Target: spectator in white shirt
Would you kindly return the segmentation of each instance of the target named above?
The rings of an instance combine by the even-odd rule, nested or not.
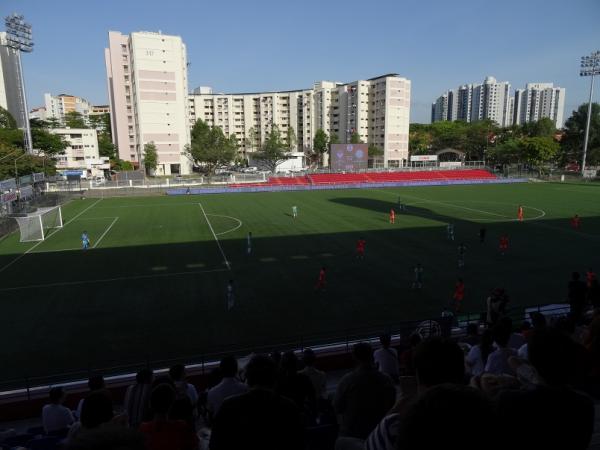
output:
[[[222,359],[220,363],[220,370],[222,377],[222,381],[217,385],[211,388],[207,394],[207,408],[211,417],[215,417],[223,402],[226,398],[244,393],[248,391],[248,386],[244,383],[240,382],[236,377],[238,372],[238,364],[236,359],[232,356],[229,356]]]
[[[49,395],[50,403],[44,406],[42,412],[42,422],[45,433],[49,434],[67,430],[74,422],[74,420],[71,410],[62,405],[66,397],[66,393],[62,387],[54,387],[50,389]]]
[[[483,373],[490,354],[494,351],[492,333],[490,329],[486,329],[481,336],[480,343],[472,347],[466,357],[465,360],[468,372],[473,376],[479,376]]]
[[[516,375],[509,363],[509,358],[518,354],[515,350],[508,347],[508,343],[512,331],[502,324],[498,324],[494,328],[492,332],[497,349],[489,355],[484,371],[488,373],[499,375],[507,374],[510,375]]]
[[[389,376],[396,382],[399,380],[399,364],[397,351],[390,347],[391,343],[391,336],[387,333],[380,336],[380,342],[383,347],[374,352],[374,357],[375,363],[379,371]]]
[[[187,395],[191,402],[193,407],[195,407],[197,403],[198,399],[198,394],[196,389],[194,385],[186,381],[186,377],[185,366],[182,364],[178,364],[171,367],[169,371],[169,375],[175,386],[177,392],[183,395]]]
[[[316,355],[312,349],[308,348],[303,351],[303,362],[305,367],[299,372],[307,376],[308,376],[313,386],[318,399],[324,399],[327,397],[326,388],[326,377],[325,373],[315,368]]]

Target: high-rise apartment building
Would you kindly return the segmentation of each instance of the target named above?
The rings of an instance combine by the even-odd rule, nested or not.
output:
[[[88,101],[83,98],[67,94],[60,94],[56,96],[46,93],[44,96],[44,100],[45,116],[46,120],[53,118],[57,119],[61,125],[65,125],[65,115],[68,113],[76,112],[80,114],[86,123],[87,123],[92,110],[92,106]]]
[[[554,121],[556,127],[560,129],[563,125],[565,98],[565,88],[554,87],[553,83],[528,83],[525,89],[519,89],[515,90],[513,120],[516,125],[539,120],[542,118],[549,118]]]
[[[5,32],[0,32],[0,106],[9,111],[16,121],[19,127],[24,127],[23,103],[21,98],[22,92],[19,80],[19,71],[17,55],[15,50],[7,46],[7,38]]]
[[[408,157],[408,143],[411,81],[396,74],[389,74],[367,80],[361,80],[350,83],[323,81],[315,83],[311,89],[275,92],[228,94],[216,94],[206,87],[197,89],[189,96],[190,108],[190,127],[200,118],[211,126],[220,126],[227,136],[235,134],[241,149],[244,153],[255,151],[266,138],[273,124],[277,125],[285,138],[289,126],[293,128],[297,138],[296,151],[311,149],[316,131],[321,128],[330,135],[337,134],[339,142],[349,142],[352,134],[356,132],[362,141],[379,147],[384,153],[382,161],[385,166],[400,166]]]
[[[188,114],[188,93],[186,48],[180,37],[150,32],[135,32],[130,35],[124,35],[119,32],[110,31],[109,36],[109,46],[105,51],[105,56],[113,138],[113,143],[117,146],[119,158],[132,162],[139,166],[143,161],[144,145],[152,142],[156,145],[158,157],[157,175],[187,174],[192,172],[192,163],[184,153],[185,146],[190,143],[190,132]]]
[[[460,86],[456,90],[448,91],[438,98],[432,105],[432,122],[443,120],[462,120],[468,122],[489,119],[494,121],[501,126],[509,126],[512,122],[510,94],[510,84],[506,82],[499,82],[493,77],[487,77],[482,84],[468,84]]]

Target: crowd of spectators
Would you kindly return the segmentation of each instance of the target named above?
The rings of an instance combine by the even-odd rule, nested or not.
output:
[[[320,370],[317,355],[308,348],[300,354],[293,352],[252,355],[245,361],[226,356],[209,379],[209,386],[200,391],[187,379],[185,366],[175,364],[165,376],[157,376],[149,369],[140,370],[133,385],[127,388],[121,407],[115,405],[101,375],[89,379],[89,392],[73,411],[64,406],[66,393],[62,387],[53,387],[42,413],[44,433],[65,438],[67,449],[123,449],[174,450],[262,448],[266,450],[320,448],[380,450],[430,448],[457,448],[468,449],[513,447],[586,449],[592,436],[594,423],[594,398],[600,399],[600,312],[574,309],[575,314],[548,319],[542,313],[532,313],[529,320],[518,326],[498,308],[499,314],[492,323],[469,324],[463,338],[422,337],[416,332],[394,343],[389,334],[382,334],[377,350],[364,341],[353,346],[354,369],[341,377],[333,389],[327,390],[327,374]],[[327,428],[332,446],[315,445],[313,438]],[[414,389],[407,388],[406,379],[414,379]]]

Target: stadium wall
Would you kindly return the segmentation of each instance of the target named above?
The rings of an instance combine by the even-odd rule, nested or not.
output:
[[[189,188],[170,189],[166,191],[167,195],[207,194],[272,192],[293,191],[319,190],[358,189],[383,188],[425,186],[470,185],[487,184],[505,184],[524,183],[529,181],[525,178],[517,178],[513,179],[492,179],[470,180],[441,180],[419,181],[390,182],[372,183],[341,183],[306,185],[290,185],[274,186],[272,185],[241,187]]]

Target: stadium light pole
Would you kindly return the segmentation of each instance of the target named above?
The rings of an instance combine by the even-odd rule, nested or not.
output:
[[[591,78],[587,119],[584,140],[583,154],[581,170],[582,177],[584,174],[586,163],[587,151],[592,110],[593,91],[594,83],[594,75],[600,75],[600,51],[595,51],[590,54],[590,56],[585,56],[581,58],[580,75],[581,77],[590,76]]]
[[[32,154],[33,150],[31,132],[27,102],[25,84],[21,59],[21,52],[30,53],[33,49],[33,44],[31,30],[31,25],[24,21],[24,16],[15,13],[5,18],[5,22],[7,38],[7,46],[15,51],[17,62],[17,77],[20,87],[22,115],[24,130],[24,146],[27,153]]]

